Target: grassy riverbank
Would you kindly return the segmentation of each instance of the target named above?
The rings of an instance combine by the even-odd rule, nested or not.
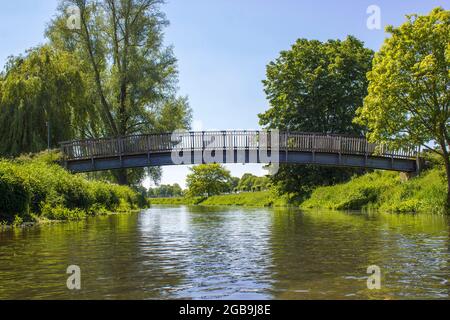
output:
[[[399,173],[378,171],[355,178],[349,182],[333,186],[317,188],[308,199],[300,206],[303,208],[322,208],[338,210],[355,210],[374,209],[387,212],[407,213],[414,212],[445,213],[446,186],[445,175],[443,171],[436,168],[425,172],[421,175],[407,181],[402,181]]]
[[[286,198],[278,197],[271,191],[261,191],[259,192],[247,192],[236,194],[228,194],[212,196],[208,198],[189,198],[185,197],[163,198],[158,198],[150,199],[150,203],[154,205],[191,205],[214,206],[235,206],[258,207],[278,207],[289,206],[289,202]]]
[[[14,160],[0,160],[0,223],[21,224],[22,222],[50,220],[78,220],[89,216],[106,214],[116,212],[130,212],[146,204],[139,195],[129,187],[120,186],[104,182],[88,180],[80,175],[72,175],[56,163],[57,155],[53,153],[45,153],[32,157],[24,157]]]
[[[317,208],[337,210],[375,210],[398,213],[424,212],[433,213],[445,213],[446,188],[445,175],[443,171],[436,168],[425,172],[421,175],[407,181],[402,180],[400,174],[395,172],[378,171],[357,177],[346,183],[325,187],[319,187],[301,204],[291,201],[285,197],[277,197],[275,193],[270,191],[253,192],[213,196],[208,198],[159,198],[150,200],[151,204],[178,205],[232,206],[265,207],[299,206],[305,209]]]

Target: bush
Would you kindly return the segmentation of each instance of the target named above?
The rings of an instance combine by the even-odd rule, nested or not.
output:
[[[314,190],[310,198],[302,203],[301,207],[306,208],[323,208],[339,210],[347,210],[378,209],[382,211],[395,212],[426,212],[441,213],[445,212],[446,190],[446,185],[444,173],[441,168],[435,168],[424,172],[419,176],[404,182],[400,178],[400,173],[378,171],[353,179],[347,183],[326,187],[321,187]]]
[[[41,216],[48,219],[53,220],[62,220],[60,221],[67,220],[69,221],[74,220],[78,220],[82,219],[86,217],[86,212],[80,209],[71,209],[60,206],[58,206],[54,207],[49,204],[44,204],[42,207],[41,212]]]
[[[15,215],[28,218],[30,214],[37,217],[45,217],[49,219],[64,220],[82,219],[88,215],[103,214],[116,211],[127,212],[137,208],[145,202],[140,198],[139,194],[128,187],[97,181],[90,181],[80,175],[73,175],[54,162],[59,158],[55,155],[46,153],[41,155],[21,157],[14,161],[0,160],[0,214],[2,219],[12,221]]]
[[[6,164],[2,163],[0,165],[0,216],[5,218],[10,219],[17,215],[21,217],[28,215],[30,204],[30,192],[28,184],[20,177],[14,175],[10,170]]]

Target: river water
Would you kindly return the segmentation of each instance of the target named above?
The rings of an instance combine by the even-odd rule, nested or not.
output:
[[[450,234],[448,217],[435,215],[398,215],[328,212],[324,211],[304,212],[286,209],[262,209],[183,207],[155,207],[138,214],[92,218],[82,222],[48,225],[0,231],[0,299],[420,299],[448,299],[450,290]],[[81,290],[71,291],[67,289],[67,268],[71,265],[79,266],[81,271]],[[381,272],[381,289],[367,289],[367,267],[377,265]]]

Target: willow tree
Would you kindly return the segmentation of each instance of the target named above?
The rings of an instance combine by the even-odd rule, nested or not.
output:
[[[86,75],[85,81],[91,90],[92,107],[97,108],[102,116],[103,136],[121,136],[159,131],[172,131],[178,129],[186,129],[190,123],[190,110],[186,98],[177,98],[176,93],[177,75],[176,60],[170,47],[163,46],[163,30],[168,23],[160,9],[161,0],[64,0],[60,2],[57,16],[51,23],[47,31],[47,35],[52,45],[60,49],[75,53],[85,64],[81,66]],[[80,28],[68,28],[67,22],[70,17],[70,7],[77,7],[80,14]],[[129,176],[125,170],[119,170],[115,174],[119,183],[126,185],[129,181]],[[140,170],[129,170],[134,177]]]
[[[392,35],[385,42],[380,51],[375,56],[372,70],[368,75],[369,83],[369,93],[364,101],[364,105],[358,111],[358,116],[354,122],[368,126],[368,138],[372,141],[383,141],[395,148],[421,146],[442,157],[447,172],[448,190],[447,203],[450,208],[450,93],[450,12],[440,8],[436,8],[428,15],[409,15],[406,22],[398,28],[390,26],[386,30]]]
[[[14,156],[30,152],[38,152],[47,148],[47,142],[48,134],[47,125],[50,125],[50,147],[56,147],[58,142],[71,139],[80,135],[88,118],[94,119],[94,115],[87,106],[82,80],[83,76],[78,68],[79,61],[72,54],[46,46],[42,46],[30,50],[24,55],[9,58],[4,71],[0,77],[0,154],[4,156]]]

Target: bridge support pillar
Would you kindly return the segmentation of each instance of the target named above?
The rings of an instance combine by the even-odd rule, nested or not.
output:
[[[425,164],[425,160],[423,158],[417,157],[416,160],[416,174],[419,175],[424,168]]]
[[[400,172],[400,178],[402,182],[404,182],[408,181],[413,178],[419,175],[419,172]]]

